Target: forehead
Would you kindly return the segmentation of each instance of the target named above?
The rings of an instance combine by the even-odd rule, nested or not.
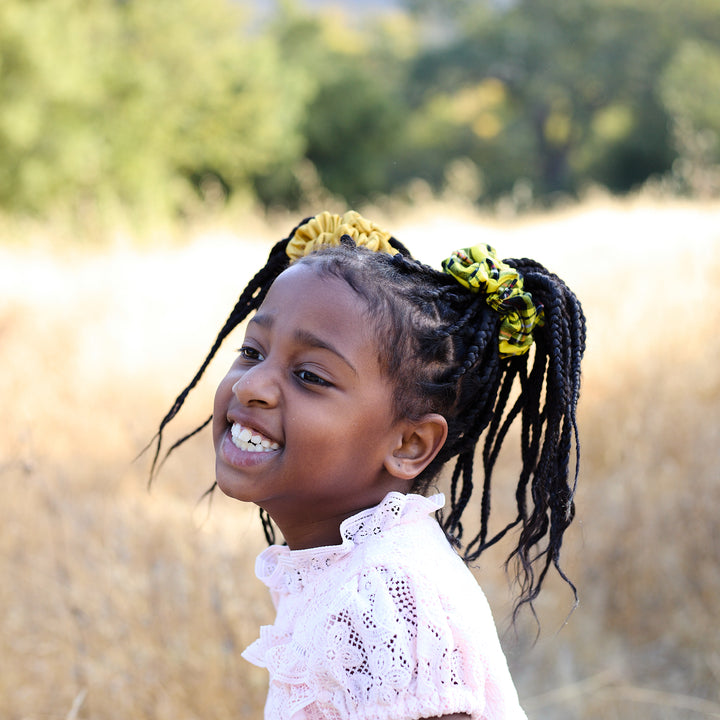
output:
[[[332,316],[343,313],[366,317],[363,326],[368,324],[368,307],[366,301],[345,280],[308,263],[303,265],[299,263],[283,271],[272,284],[264,301],[258,310],[267,312],[271,307],[274,312],[281,305],[286,305],[286,310],[295,309],[303,315],[307,315],[309,320],[314,317],[319,320],[327,316]]]
[[[289,333],[296,336],[309,332],[329,342],[366,359],[378,360],[378,344],[367,302],[343,279],[322,272],[309,264],[297,264],[280,274],[272,285],[252,322],[273,328],[275,332]]]

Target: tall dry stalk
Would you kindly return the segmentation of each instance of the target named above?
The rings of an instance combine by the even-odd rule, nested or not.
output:
[[[3,488],[0,518],[0,718],[28,718],[218,718],[260,718],[266,677],[238,656],[272,615],[269,600],[252,574],[253,558],[263,545],[253,511],[217,496],[210,515],[193,505],[212,479],[212,453],[205,435],[168,463],[152,493],[145,492],[147,462],[132,462],[176,392],[191,375],[238,292],[276,237],[234,239],[215,235],[176,250],[115,250],[71,257],[0,249],[0,470]],[[586,303],[589,340],[581,415],[584,464],[578,498],[578,521],[566,543],[565,565],[581,591],[581,605],[558,634],[571,605],[563,583],[551,583],[540,597],[539,610],[544,632],[535,648],[525,647],[525,627],[505,635],[515,675],[531,719],[696,718],[720,715],[720,535],[716,530],[720,499],[720,342],[714,330],[720,302],[716,281],[720,268],[717,206],[629,204],[589,205],[578,211],[509,224],[459,216],[442,207],[389,223],[418,256],[437,262],[448,250],[482,240],[497,245],[502,255],[534,255],[567,279]],[[503,627],[509,599],[501,565],[506,547],[482,559],[478,572]],[[229,362],[230,348],[198,391],[178,434],[205,418],[215,383]],[[510,486],[513,458],[509,451],[497,475]],[[509,500],[498,490],[497,508],[509,513]]]

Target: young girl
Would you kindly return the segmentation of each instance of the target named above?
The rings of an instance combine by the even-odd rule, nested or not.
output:
[[[242,655],[252,663],[267,668],[271,677],[264,718],[275,720],[407,720],[423,718],[524,719],[485,597],[465,565],[515,527],[519,531],[515,550],[521,591],[518,606],[535,600],[551,565],[569,583],[558,563],[563,535],[573,518],[578,446],[575,420],[585,329],[581,305],[562,281],[530,259],[500,261],[488,245],[454,252],[439,271],[421,264],[394,238],[352,211],[341,217],[326,212],[302,223],[272,249],[267,263],[245,289],[199,371],[160,424],[153,473],[163,432],[229,332],[252,313],[237,358],[217,390],[212,418],[217,486],[231,497],[258,505],[269,547],[257,558],[256,573],[271,591],[278,617]],[[488,538],[492,470],[509,425],[520,416],[521,466],[516,492],[518,516],[498,534]],[[463,545],[463,517],[473,491],[475,448],[484,432],[479,530],[458,555],[451,545]],[[438,471],[453,457],[449,509],[443,515],[444,496],[427,494]],[[574,472],[568,477],[572,443],[575,447]],[[275,544],[275,525],[281,530],[285,544]]]

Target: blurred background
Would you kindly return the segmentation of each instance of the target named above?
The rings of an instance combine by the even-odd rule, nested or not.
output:
[[[276,242],[306,215],[355,208],[395,234],[420,258],[435,265],[454,248],[489,241],[504,256],[532,256],[562,276],[584,302],[589,335],[580,412],[582,456],[577,520],[564,545],[564,565],[581,593],[577,610],[564,583],[551,580],[536,605],[541,629],[527,616],[511,628],[512,588],[502,569],[510,544],[489,550],[475,570],[490,599],[521,697],[530,719],[720,718],[720,338],[715,328],[720,299],[720,5],[717,0],[412,0],[359,2],[180,0],[2,0],[0,15],[0,719],[260,719],[268,678],[238,656],[274,614],[252,564],[264,544],[255,511],[220,497],[199,501],[214,477],[210,434],[202,433],[171,457],[148,492],[149,454],[136,459],[179,391],[192,377],[239,293]],[[171,442],[207,419],[215,386],[238,346],[231,338],[169,433]],[[518,457],[508,441],[497,477],[494,511],[499,528],[510,515]]]

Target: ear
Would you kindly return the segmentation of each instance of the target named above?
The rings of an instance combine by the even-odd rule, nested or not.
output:
[[[384,465],[386,470],[394,477],[404,480],[412,480],[424,470],[436,456],[446,440],[448,430],[446,418],[436,413],[432,413],[423,416],[417,421],[404,421],[397,444],[387,456]]]

